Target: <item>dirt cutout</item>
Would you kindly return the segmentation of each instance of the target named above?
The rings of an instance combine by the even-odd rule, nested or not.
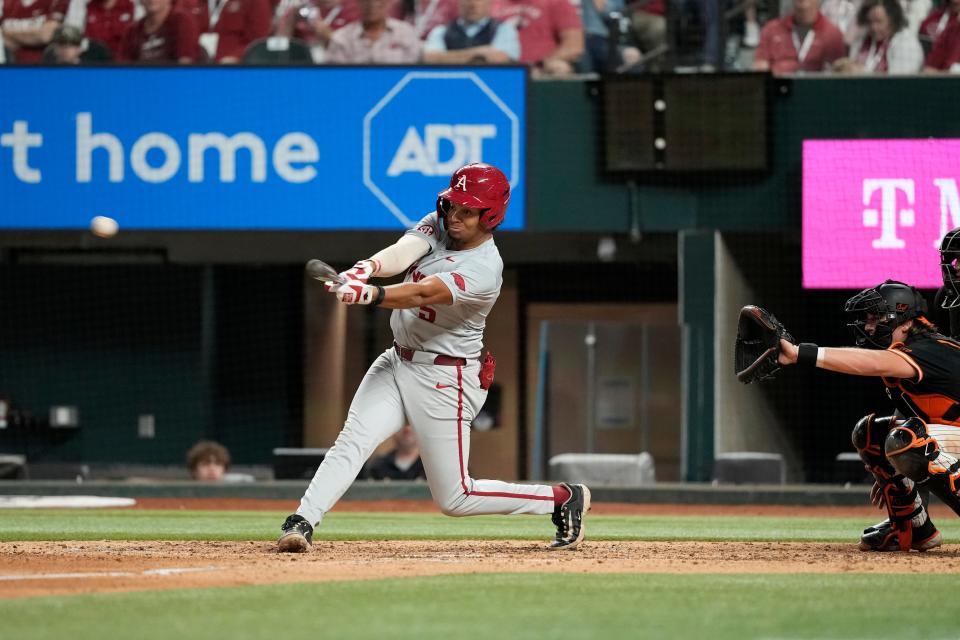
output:
[[[549,551],[545,541],[427,541],[335,542],[318,539],[312,552],[304,554],[278,554],[274,542],[128,541],[58,542],[0,542],[0,599],[97,592],[216,587],[282,583],[338,581],[475,573],[539,572],[624,573],[960,573],[960,545],[950,544],[926,553],[864,553],[857,550],[854,539],[849,543],[695,542],[613,542],[588,540],[575,551]],[[871,510],[830,508],[818,510],[778,507],[667,507],[655,505],[598,505],[594,513],[766,515],[794,515],[830,517],[853,516],[876,517]],[[199,502],[178,500],[149,505],[156,508],[212,508]],[[291,504],[235,503],[226,508],[265,508],[286,510]],[[377,505],[378,510],[426,511],[428,504],[412,506],[408,503],[391,509],[389,505]],[[357,503],[342,503],[337,510],[371,510],[354,508]]]

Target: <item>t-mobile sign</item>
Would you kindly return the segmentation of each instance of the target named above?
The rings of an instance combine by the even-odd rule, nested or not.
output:
[[[806,140],[803,147],[803,288],[866,288],[891,277],[925,289],[941,286],[938,248],[943,235],[949,230],[960,225],[960,199],[957,182],[960,177],[960,139],[927,139],[923,140]]]

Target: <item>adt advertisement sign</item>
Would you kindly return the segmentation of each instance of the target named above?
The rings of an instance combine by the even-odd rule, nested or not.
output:
[[[451,73],[412,72],[405,75],[364,117],[364,182],[390,211],[408,226],[411,222],[404,212],[419,211],[423,200],[417,195],[437,183],[437,179],[447,179],[460,166],[490,158],[503,159],[494,163],[506,173],[513,190],[519,184],[520,162],[520,122],[517,115],[475,72]],[[469,105],[469,109],[450,111],[450,102]],[[419,122],[411,122],[409,115],[412,111],[420,114]]]
[[[86,228],[94,215],[114,217],[124,229],[400,229],[411,225],[434,208],[436,194],[447,186],[450,174],[465,163],[486,162],[502,169],[514,188],[503,229],[523,229],[525,216],[525,71],[520,67],[460,70],[433,70],[422,68],[125,68],[69,69],[0,67],[0,228],[39,229]]]

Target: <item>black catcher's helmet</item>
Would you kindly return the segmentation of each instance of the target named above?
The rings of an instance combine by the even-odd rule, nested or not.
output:
[[[866,289],[847,300],[844,310],[850,318],[848,325],[856,345],[862,347],[885,349],[891,345],[893,332],[897,327],[911,319],[925,315],[927,311],[927,304],[922,294],[915,288],[902,282],[891,280],[887,280],[878,286]],[[877,323],[873,333],[867,333],[866,324]]]
[[[944,288],[941,304],[942,308],[949,309],[960,306],[960,262],[960,226],[946,233],[940,245],[941,263],[941,270]]]

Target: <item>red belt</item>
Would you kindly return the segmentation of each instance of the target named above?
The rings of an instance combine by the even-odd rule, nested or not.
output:
[[[465,358],[442,355],[436,355],[418,351],[394,343],[394,348],[399,357],[403,360],[408,361],[414,361],[424,363],[432,358],[432,364],[450,366],[464,366],[468,363]],[[424,354],[418,358],[417,354]]]

